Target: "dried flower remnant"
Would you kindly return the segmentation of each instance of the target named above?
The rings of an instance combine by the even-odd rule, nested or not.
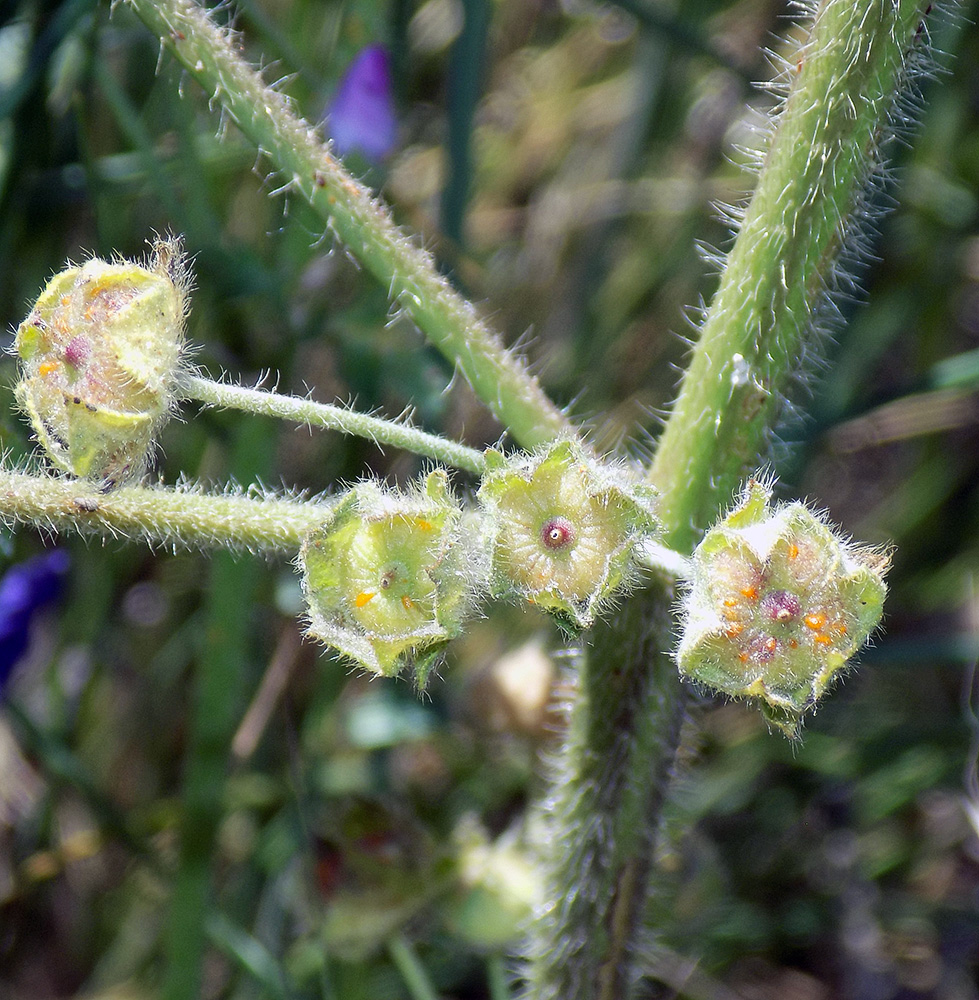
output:
[[[79,477],[88,477],[110,488],[143,472],[157,432],[173,405],[176,375],[183,347],[189,273],[180,244],[175,238],[157,241],[147,264],[93,258],[80,267],[68,267],[50,280],[26,319],[19,325],[14,346],[22,362],[16,395],[49,459],[58,467]]]
[[[563,441],[536,455],[518,457],[512,462],[491,451],[487,456],[489,469],[479,493],[493,529],[493,589],[499,596],[518,596],[556,613],[564,624],[578,628],[589,627],[608,600],[634,582],[636,572],[632,558],[634,547],[656,529],[654,490],[629,478],[622,470],[594,462],[575,441]]]
[[[683,603],[681,639],[677,656],[682,674],[733,696],[757,699],[768,720],[788,735],[796,736],[802,716],[814,705],[880,622],[886,589],[883,578],[889,562],[886,554],[856,546],[838,536],[801,502],[771,508],[771,489],[759,481],[750,481],[738,505],[706,534],[693,556],[693,577]]]
[[[382,45],[371,45],[364,48],[356,57],[341,80],[326,113],[327,128],[337,153],[342,156],[357,150],[369,161],[380,162],[394,150],[397,139],[397,122],[394,105],[390,56]]]
[[[458,635],[478,584],[480,559],[468,550],[462,533],[464,515],[448,489],[446,473],[435,470],[412,494],[393,493],[373,483],[360,483],[338,507],[329,521],[306,539],[300,557],[310,624],[309,634],[351,658],[369,671],[386,676],[396,675],[404,665],[411,662],[418,687],[423,688],[438,657],[449,640]]]

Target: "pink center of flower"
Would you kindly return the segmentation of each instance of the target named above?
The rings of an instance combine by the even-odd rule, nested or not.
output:
[[[545,522],[541,529],[540,537],[542,545],[553,551],[558,551],[566,548],[575,542],[575,529],[568,520],[562,517],[552,517]]]
[[[767,616],[773,621],[787,624],[797,619],[801,611],[801,603],[795,595],[785,591],[770,591],[762,597],[761,606]]]
[[[78,335],[73,338],[68,344],[65,349],[65,360],[71,365],[76,368],[80,367],[88,357],[91,351],[91,346],[89,342],[85,337]]]

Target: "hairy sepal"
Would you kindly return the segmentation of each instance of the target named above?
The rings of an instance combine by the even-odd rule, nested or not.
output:
[[[140,475],[150,460],[157,432],[174,405],[177,375],[184,344],[184,332],[190,276],[185,257],[178,239],[158,239],[147,262],[90,260],[80,267],[70,266],[52,278],[17,331],[14,346],[20,360],[20,377],[14,393],[48,459],[59,469],[109,488]]]
[[[559,622],[570,630],[590,627],[603,608],[637,581],[638,571],[633,556],[637,545],[656,531],[655,492],[617,466],[599,463],[575,440],[563,440],[541,451],[509,459],[497,452],[487,452],[487,473],[477,496],[485,509],[492,536],[492,589],[496,596],[520,598],[556,614]]]
[[[693,574],[682,603],[681,638],[676,656],[681,674],[724,693],[756,701],[769,722],[790,737],[797,736],[803,715],[813,707],[880,623],[886,590],[884,579],[889,560],[886,553],[856,546],[841,536],[801,502],[772,506],[770,485],[752,479],[731,511],[706,534],[692,557]]]
[[[394,676],[410,663],[417,686],[423,689],[446,644],[458,634],[483,585],[485,562],[466,540],[479,536],[449,490],[446,472],[436,469],[412,492],[403,495],[368,481],[355,486],[326,523],[306,538],[300,556],[309,622],[308,633],[376,675]]]

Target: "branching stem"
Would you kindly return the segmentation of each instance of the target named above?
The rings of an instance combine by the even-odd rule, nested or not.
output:
[[[925,5],[917,0],[821,0],[816,9],[810,37],[795,67],[790,95],[741,230],[731,252],[672,415],[663,434],[649,477],[659,490],[665,545],[689,553],[701,531],[727,502],[746,467],[757,468],[789,380],[811,348],[812,324],[828,301],[839,253],[853,234],[854,215],[873,172],[880,143],[906,78],[907,60],[916,53]],[[528,945],[527,1000],[616,1000],[633,995],[639,970],[636,961],[657,828],[676,746],[683,696],[673,663],[661,651],[672,646],[668,587],[630,600],[616,620],[599,626],[586,650],[550,816],[549,849],[543,860],[549,903],[535,922]]]
[[[520,357],[506,348],[469,302],[457,293],[435,267],[431,256],[398,230],[386,208],[346,171],[324,144],[314,128],[295,114],[284,96],[269,86],[243,58],[235,41],[194,0],[129,0],[130,6],[215,101],[219,102],[245,135],[268,156],[291,190],[305,196],[332,232],[388,290],[390,297],[412,317],[429,340],[460,369],[475,391],[521,445],[527,448],[575,433],[568,420],[543,391]]]
[[[104,494],[88,481],[0,469],[0,521],[40,526],[55,531],[68,531],[105,537],[138,538],[170,548],[181,546],[200,549],[229,548],[269,554],[296,555],[306,534],[329,517],[330,507],[325,503],[231,494],[213,495],[194,490],[168,489],[157,487],[123,487]]]
[[[860,234],[859,210],[879,161],[880,149],[901,95],[906,91],[909,60],[920,59],[928,34],[923,28],[925,0],[825,0],[818,4],[809,39],[788,71],[794,78],[755,191],[710,306],[672,415],[662,435],[648,478],[659,488],[668,544],[688,552],[699,533],[729,499],[746,471],[757,467],[784,404],[787,382],[802,369],[837,282],[840,252],[854,253]]]
[[[242,411],[292,421],[310,426],[368,438],[379,444],[387,444],[434,459],[441,464],[462,469],[480,475],[485,469],[485,459],[480,451],[409,426],[334,405],[320,403],[304,398],[283,395],[270,391],[227,384],[196,376],[185,376],[180,387],[182,396],[211,406]]]

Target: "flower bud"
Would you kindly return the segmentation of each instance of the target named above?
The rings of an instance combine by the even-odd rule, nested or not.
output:
[[[183,344],[189,275],[178,239],[156,241],[151,259],[144,265],[126,261],[109,262],[93,258],[80,267],[68,267],[49,281],[26,319],[18,327],[14,346],[22,362],[16,395],[49,459],[58,467],[79,477],[88,477],[110,487],[143,472],[157,432],[173,403],[175,376]]]
[[[770,487],[751,480],[736,507],[706,534],[693,556],[693,574],[683,601],[681,639],[677,655],[679,668],[684,675],[733,696],[756,699],[769,721],[791,737],[797,735],[802,715],[815,704],[847,662],[866,641],[880,621],[886,590],[883,578],[890,560],[885,554],[857,546],[838,536],[801,502],[772,507]]]
[[[492,531],[492,584],[496,596],[519,596],[554,613],[569,628],[589,628],[604,604],[634,581],[637,571],[631,557],[636,544],[655,529],[653,490],[616,468],[598,464],[574,441],[560,441],[541,453],[509,461],[497,453],[487,453],[488,470],[478,496],[487,510]]]
[[[300,556],[311,635],[379,675],[392,676],[411,661],[419,689],[424,687],[436,660],[448,641],[460,633],[462,622],[471,604],[480,562],[467,552],[462,537],[463,513],[449,491],[446,474],[441,470],[430,473],[420,488],[408,495],[389,492],[372,483],[360,483],[336,509],[330,521],[306,538]]]

